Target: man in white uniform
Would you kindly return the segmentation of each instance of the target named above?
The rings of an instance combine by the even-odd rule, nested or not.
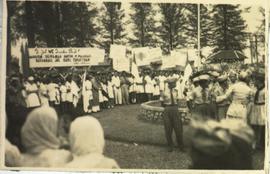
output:
[[[112,78],[113,87],[115,96],[115,102],[116,106],[117,104],[121,105],[122,103],[122,95],[120,85],[120,79],[117,73],[115,73]]]
[[[83,86],[83,102],[84,112],[86,113],[90,113],[92,112],[92,108],[90,108],[90,100],[93,100],[92,88],[91,77],[90,75],[86,75],[86,79]]]

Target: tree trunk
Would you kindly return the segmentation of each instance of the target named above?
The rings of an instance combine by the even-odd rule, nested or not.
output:
[[[30,47],[34,47],[36,46],[35,41],[35,26],[34,26],[35,24],[33,19],[34,17],[33,18],[33,13],[32,2],[30,1],[26,1],[25,4],[26,20],[26,33],[29,47],[32,48]]]
[[[223,11],[224,23],[224,27],[223,25],[224,29],[223,27],[224,33],[224,44],[225,48],[223,49],[227,50],[229,49],[228,46],[228,40],[227,36],[228,38],[227,33],[227,10],[225,5],[223,5]]]
[[[63,15],[61,9],[62,8],[61,5],[62,3],[61,2],[57,2],[56,7],[56,15],[58,20],[57,21],[57,46],[60,47],[64,47],[63,38],[62,39],[63,25]]]

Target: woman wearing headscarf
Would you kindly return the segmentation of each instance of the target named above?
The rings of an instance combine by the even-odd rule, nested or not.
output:
[[[71,151],[73,156],[73,160],[65,165],[65,167],[82,169],[85,168],[90,169],[97,168],[108,169],[119,168],[117,162],[112,159],[105,157],[103,154],[105,143],[103,130],[98,120],[92,117],[86,116],[76,118],[71,124],[69,138]]]
[[[15,145],[11,144],[6,138],[5,143],[5,166],[10,167],[14,167],[19,166],[21,165],[21,161],[22,157],[20,152],[18,148]]]
[[[60,142],[57,136],[58,130],[58,119],[56,111],[50,107],[44,106],[34,110],[29,114],[25,123],[22,128],[21,133],[22,143],[26,151],[23,155],[22,166],[33,167],[59,167],[71,160],[71,156],[70,152],[62,149],[60,149]]]

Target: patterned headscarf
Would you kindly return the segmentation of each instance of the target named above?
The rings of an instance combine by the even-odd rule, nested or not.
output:
[[[29,114],[25,123],[22,128],[21,133],[22,143],[24,147],[25,147],[27,152],[35,154],[40,154],[43,150],[48,149],[58,149],[60,145],[60,142],[57,136],[58,128],[58,119],[56,111],[52,108],[47,106],[43,106],[34,110]]]

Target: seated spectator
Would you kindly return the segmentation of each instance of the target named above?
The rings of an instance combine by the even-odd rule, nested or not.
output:
[[[21,164],[21,160],[22,156],[21,156],[20,152],[17,147],[12,144],[6,139],[5,142],[5,166],[9,167],[13,167],[20,166]]]
[[[22,143],[27,152],[23,156],[23,161],[22,166],[33,167],[59,167],[71,160],[71,156],[70,152],[62,149],[60,149],[60,141],[57,136],[58,130],[58,119],[56,111],[52,108],[47,106],[43,106],[34,110],[29,114],[25,123],[23,126],[21,133]]]
[[[64,167],[84,169],[86,168],[88,169],[97,168],[108,169],[119,168],[117,162],[112,159],[105,157],[103,154],[105,143],[103,130],[98,120],[92,117],[86,116],[82,116],[84,117],[79,117],[72,122],[70,128],[70,132],[69,139],[70,143],[71,151],[73,155],[73,160]]]
[[[243,169],[252,169],[252,143],[254,140],[254,134],[251,128],[247,124],[242,121],[238,120],[223,120],[219,123],[214,121],[208,121],[203,123],[194,121],[192,124],[194,129],[195,129],[192,136],[191,159],[192,157],[192,169]]]

